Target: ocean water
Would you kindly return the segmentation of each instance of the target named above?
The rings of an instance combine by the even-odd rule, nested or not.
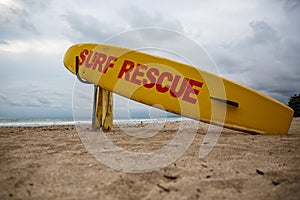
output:
[[[0,126],[41,126],[60,125],[74,125],[75,123],[73,119],[74,118],[0,118]]]
[[[91,124],[91,119],[86,118],[78,119],[74,120],[73,118],[0,118],[0,127],[7,126],[31,126],[29,127],[37,126],[41,126],[62,125],[74,125],[78,123]],[[156,118],[148,119],[150,118],[144,119],[141,118],[137,119],[116,119],[112,122],[115,124],[137,124],[142,122],[145,123],[162,123],[166,122],[183,121],[190,120],[190,119],[182,117],[168,117],[166,118]]]

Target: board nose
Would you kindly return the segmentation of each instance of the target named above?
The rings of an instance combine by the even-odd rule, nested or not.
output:
[[[77,54],[76,56],[77,48],[79,48],[75,45],[73,46],[71,46],[66,52],[64,56],[64,65],[68,70],[74,74],[76,74],[76,58]]]

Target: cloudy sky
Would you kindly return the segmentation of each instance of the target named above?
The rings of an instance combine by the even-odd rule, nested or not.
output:
[[[72,116],[72,94],[75,77],[65,69],[62,62],[64,53],[71,44],[83,42],[95,42],[100,43],[117,34],[139,28],[150,27],[158,27],[173,30],[186,36],[203,47],[216,64],[222,76],[255,89],[280,101],[287,103],[290,96],[296,93],[300,93],[300,4],[298,0],[289,0],[215,1],[174,1],[163,1],[159,0],[143,1],[136,1],[124,0],[116,1],[92,0],[88,1],[76,0],[0,0],[0,83],[0,117],[53,116]],[[158,40],[164,40],[164,35],[156,35]]]

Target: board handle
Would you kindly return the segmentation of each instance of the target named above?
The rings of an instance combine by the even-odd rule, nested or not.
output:
[[[225,103],[232,106],[237,107],[239,107],[239,103],[237,102],[236,102],[229,100],[219,98],[215,97],[210,97],[210,99],[224,103]]]
[[[94,84],[92,83],[87,81],[81,78],[79,74],[79,58],[77,55],[75,58],[75,68],[77,79],[81,82],[85,84]]]

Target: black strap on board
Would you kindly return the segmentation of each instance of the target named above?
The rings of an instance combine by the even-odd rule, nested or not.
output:
[[[76,56],[75,61],[75,69],[76,75],[79,81],[85,84],[94,84],[87,81],[82,79],[79,74],[79,58],[80,57]]]
[[[224,103],[225,103],[232,106],[237,107],[239,107],[239,103],[229,100],[219,98],[215,97],[210,97],[210,99]]]

